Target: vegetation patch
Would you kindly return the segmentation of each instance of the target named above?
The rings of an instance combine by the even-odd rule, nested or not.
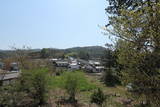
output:
[[[57,76],[51,77],[50,82],[50,86],[53,88],[59,88],[64,89],[68,80],[69,77],[71,77],[69,78],[77,81],[77,87],[79,91],[88,91],[92,90],[96,88],[96,84],[89,82],[87,78],[86,78],[84,73],[80,71],[65,71],[67,72],[63,72],[60,76]]]

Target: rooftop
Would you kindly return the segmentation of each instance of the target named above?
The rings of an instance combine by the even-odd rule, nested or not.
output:
[[[19,74],[20,76],[19,72],[15,73],[9,73],[5,74],[5,76],[2,74],[0,74],[0,80],[8,80],[18,78]]]

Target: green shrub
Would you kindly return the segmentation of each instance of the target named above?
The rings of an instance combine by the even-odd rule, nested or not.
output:
[[[106,101],[107,97],[99,87],[95,92],[94,90],[94,92],[91,96],[91,103],[94,103],[100,106],[101,107],[102,107],[103,103]]]
[[[77,86],[79,91],[88,91],[92,90],[96,88],[96,85],[92,83],[89,82],[85,76],[86,75],[82,72],[80,71],[76,71],[72,72],[70,71],[66,71],[64,72],[59,76],[51,77],[50,86],[50,87],[55,88],[63,88],[63,89],[65,88],[65,84],[67,80],[68,77],[72,76],[73,78],[77,78],[76,79],[78,86]]]
[[[32,81],[33,87],[35,90],[34,94],[33,92],[34,98],[38,100],[39,104],[40,105],[44,104],[46,101],[46,95],[48,86],[46,85],[48,85],[47,74],[48,70],[46,69],[41,69],[33,71],[34,73],[33,74]]]
[[[105,85],[110,87],[114,87],[115,85],[120,84],[120,81],[118,77],[111,68],[110,70],[105,71],[103,78],[102,78]]]
[[[67,92],[69,95],[69,100],[70,102],[74,102],[77,100],[75,98],[76,94],[79,90],[79,86],[77,85],[79,85],[79,81],[77,75],[76,75],[72,73],[71,73],[67,75],[66,76],[65,80],[66,79],[65,81],[64,88]]]

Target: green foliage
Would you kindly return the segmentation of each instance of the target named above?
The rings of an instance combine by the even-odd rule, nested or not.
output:
[[[66,59],[68,57],[72,57],[77,58],[78,54],[76,52],[72,52],[65,55]]]
[[[47,86],[48,82],[47,81],[47,77],[46,79],[48,70],[44,69],[42,69],[38,70],[32,71],[36,73],[33,74],[32,83],[33,85],[35,90],[34,97],[34,98],[39,100],[39,105],[41,105],[45,103],[46,101],[45,97],[46,99]]]
[[[116,57],[115,52],[109,49],[108,48],[105,52],[103,58],[102,56],[102,60],[106,63],[104,64],[106,68],[116,67]]]
[[[106,49],[104,47],[98,46],[90,46],[88,47],[77,47],[65,49],[61,49],[47,48],[41,49],[43,50],[37,49],[32,49],[26,50],[24,51],[26,55],[27,54],[30,58],[65,58],[63,57],[67,56],[67,54],[72,53],[76,53],[76,57],[89,58],[87,57],[92,58],[102,58],[100,57],[104,55],[103,54]],[[14,53],[16,52],[12,51],[0,51],[0,58],[5,58],[9,57],[14,56]],[[82,55],[80,55],[81,53],[82,51]]]
[[[0,106],[3,107],[23,107],[21,106],[25,107],[26,105],[31,107],[36,105],[36,102],[31,98],[30,97],[28,93],[27,95],[27,93],[23,91],[18,89],[17,86],[17,84],[11,84],[13,85],[5,86],[1,87],[0,90],[0,96],[1,94],[0,99]]]
[[[70,97],[69,96],[69,101],[74,102],[75,101],[75,97],[79,89],[78,85],[79,83],[78,84],[78,79],[77,75],[76,75],[72,73],[73,74],[69,74],[65,75],[65,79],[64,83],[65,81],[64,85],[64,89],[66,90]]]
[[[116,73],[111,69],[109,69],[105,71],[102,79],[103,79],[104,82],[106,86],[113,87],[118,84],[120,84],[120,80]]]
[[[131,83],[132,83],[134,87],[134,91],[132,95],[139,96],[139,98],[143,98],[143,100],[148,102],[153,106],[160,106],[160,90],[159,92],[160,86],[160,72],[159,74],[160,68],[159,64],[160,60],[160,30],[159,26],[160,22],[160,10],[159,12],[160,6],[160,1],[158,0],[141,0],[141,3],[137,3],[138,1],[132,4],[126,4],[129,8],[125,9],[123,4],[118,7],[117,7],[112,3],[121,3],[116,0],[110,4],[115,6],[113,10],[117,8],[118,8],[119,13],[120,14],[109,17],[110,24],[110,26],[111,24],[113,29],[105,29],[109,33],[120,40],[119,44],[117,45],[121,48],[116,49],[118,50],[118,63],[122,65],[121,73],[122,73],[123,78],[124,82]],[[133,6],[136,4],[138,6]]]
[[[105,101],[106,101],[107,97],[99,87],[95,92],[94,90],[94,92],[91,96],[91,103],[94,103],[100,106],[102,106]]]
[[[16,82],[7,86],[4,86],[0,87],[0,95],[1,93],[0,100],[0,106],[11,107],[16,106],[14,107],[19,107],[26,106],[26,105],[31,107],[45,104],[46,100],[47,84],[47,74],[48,70],[46,69],[33,69],[35,70],[27,71],[22,71],[21,76]]]
[[[24,88],[28,89],[28,92],[29,90],[31,95],[32,93],[32,97],[35,101],[36,99],[39,105],[40,105],[44,104],[46,99],[45,99],[48,86],[47,87],[48,83],[47,76],[48,70],[44,68],[40,68],[42,69],[34,69],[30,71],[23,71],[22,76],[20,82],[21,82],[21,86],[23,86],[20,88]]]
[[[41,54],[41,58],[45,58],[49,57],[49,49],[43,48],[40,53]]]
[[[120,10],[123,9],[127,9],[125,10],[129,9],[132,10],[130,9],[134,9],[139,6],[137,5],[141,3],[142,5],[143,1],[146,1],[144,0],[106,0],[108,1],[110,5],[106,8],[106,11],[111,14],[115,14],[120,15]]]
[[[64,71],[60,76],[52,77],[50,78],[52,78],[50,82],[50,86],[54,88],[58,88],[63,89],[66,91],[69,96],[69,99],[68,100],[73,103],[77,101],[76,100],[75,97],[78,92],[83,91],[87,91],[95,89],[96,87],[95,85],[89,82],[88,81],[85,76],[83,72],[79,71]]]
[[[77,86],[79,91],[88,91],[92,90],[96,88],[96,85],[92,83],[89,82],[85,76],[85,74],[83,72],[79,71],[72,71],[74,72],[70,71],[67,71],[63,72],[60,76],[52,77],[51,76],[50,86],[54,88],[60,88],[64,89],[66,84],[67,80],[68,77],[72,76],[73,79],[78,79],[76,80],[77,82]]]
[[[112,45],[108,44],[105,45],[108,45],[108,48],[105,52],[105,54],[103,58],[102,58],[104,62],[104,64],[106,68],[106,69],[102,77],[102,79],[105,84],[106,85],[112,87],[116,85],[121,83],[119,77],[120,79],[119,70],[119,65],[117,61],[117,56],[116,52],[118,51],[115,50],[111,48],[113,48]]]
[[[90,57],[88,52],[81,51],[78,53],[78,57],[81,59],[89,60]]]

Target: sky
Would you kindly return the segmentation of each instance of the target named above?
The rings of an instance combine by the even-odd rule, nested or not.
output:
[[[71,47],[82,46],[90,46],[94,45],[103,46],[109,41],[106,36],[102,34],[102,30],[97,26],[104,26],[107,22],[107,16],[104,9],[108,6],[106,0],[0,0],[0,49],[8,49],[12,46],[19,48],[23,46],[28,46],[32,48],[62,48],[62,49]]]

